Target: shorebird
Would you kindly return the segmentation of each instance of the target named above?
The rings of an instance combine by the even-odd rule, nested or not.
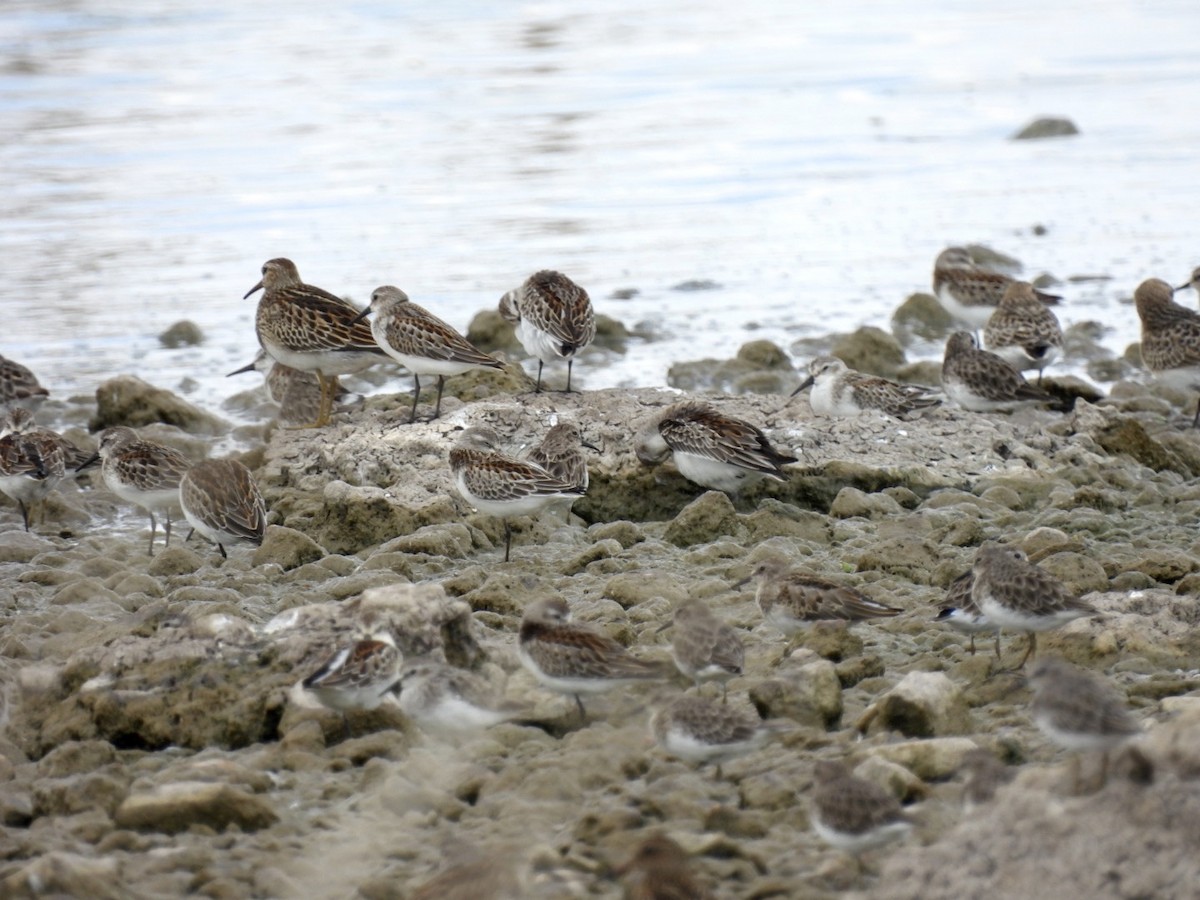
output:
[[[148,552],[152,556],[154,538],[157,526],[155,512],[164,513],[165,546],[169,547],[172,511],[182,513],[180,505],[180,482],[192,463],[177,450],[141,437],[132,428],[114,425],[102,433],[97,452],[78,468],[84,468],[97,459],[101,459],[101,475],[106,487],[124,501],[142,507],[150,515],[151,531]]]
[[[661,462],[671,455],[681,475],[696,484],[729,493],[735,493],[763,477],[784,481],[783,466],[797,461],[796,457],[781,453],[772,446],[762,430],[748,422],[722,413],[703,401],[688,400],[671,405],[653,417],[640,428],[635,439],[635,453],[642,464],[651,465]]]
[[[440,734],[455,735],[487,728],[511,720],[525,712],[523,707],[504,702],[499,696],[495,685],[472,672],[429,659],[406,661],[393,690],[397,695],[400,709],[423,728]]]
[[[419,305],[412,303],[403,291],[393,286],[387,285],[377,288],[372,294],[370,306],[352,320],[356,323],[373,314],[371,329],[378,346],[409,370],[414,376],[414,396],[409,422],[415,422],[420,392],[420,375],[437,375],[437,400],[431,421],[440,417],[440,406],[446,377],[478,368],[503,369],[503,363],[477,349],[451,326]]]
[[[1107,774],[1108,752],[1140,735],[1143,729],[1129,712],[1124,698],[1116,693],[1108,683],[1058,658],[1049,657],[1038,660],[1029,672],[1028,681],[1034,692],[1031,714],[1035,724],[1053,742],[1071,751],[1102,751],[1102,764],[1100,778],[1102,787]],[[1079,786],[1079,765],[1076,756],[1073,788],[1077,793]]]
[[[511,542],[510,517],[536,514],[557,500],[576,500],[584,494],[583,489],[554,477],[537,465],[502,454],[498,449],[500,441],[494,430],[486,426],[476,426],[464,430],[449,455],[449,462],[455,485],[461,496],[479,511],[502,519],[505,532],[505,562],[509,561]]]
[[[18,406],[34,413],[49,394],[48,390],[40,385],[35,375],[24,365],[0,355],[0,412]]]
[[[519,287],[504,294],[498,304],[501,317],[514,325],[517,338],[527,352],[538,359],[538,375],[535,391],[540,392],[543,364],[564,358],[568,365],[567,392],[571,391],[571,375],[575,355],[593,341],[596,331],[595,316],[587,292],[565,275],[551,270],[542,270],[532,275]]]
[[[1171,286],[1160,279],[1147,279],[1138,286],[1134,294],[1135,303],[1141,322],[1141,355],[1146,366],[1160,381],[1179,390],[1200,390],[1200,314],[1173,302]],[[1198,402],[1192,428],[1200,427],[1200,400]]]
[[[724,762],[761,748],[772,736],[791,730],[792,724],[784,721],[766,722],[751,710],[738,708],[702,696],[682,696],[653,713],[650,720],[650,731],[659,746],[669,754],[700,765],[715,763],[717,777],[721,777],[721,767]]]
[[[964,409],[975,412],[985,412],[1010,409],[1016,405],[1027,402],[1047,402],[1053,399],[1050,395],[1028,383],[1014,366],[996,354],[978,348],[975,338],[969,332],[961,331],[953,334],[946,344],[942,374],[943,388],[948,396]]]
[[[55,432],[37,425],[31,412],[23,406],[12,406],[0,424],[0,491],[17,502],[22,516],[25,531],[30,531],[30,513],[68,474],[83,466],[89,456],[68,440]]]
[[[873,600],[853,588],[791,568],[787,561],[779,557],[768,557],[759,562],[748,577],[734,584],[735,589],[757,579],[756,600],[766,621],[789,638],[816,621],[838,621],[853,622],[871,618],[892,617],[900,614],[902,610]]]
[[[696,880],[689,870],[688,855],[679,844],[664,834],[658,833],[646,838],[636,849],[632,857],[623,865],[616,869],[616,874],[625,881],[625,900],[712,900],[713,894]]]
[[[983,328],[998,305],[1008,285],[1014,281],[1012,277],[977,266],[966,247],[951,247],[942,251],[936,259],[933,272],[933,293],[944,308],[953,316],[976,330]],[[1057,304],[1061,297],[1034,290],[1039,302],[1050,305]]]
[[[903,385],[878,376],[864,374],[851,369],[841,360],[835,357],[824,356],[812,359],[808,367],[809,375],[791,395],[793,397],[811,386],[810,405],[817,415],[833,417],[850,417],[859,415],[868,410],[878,410],[897,418],[941,405],[941,399],[935,396],[932,388],[916,385]]]
[[[998,660],[1001,658],[1000,645],[1000,630],[983,615],[972,596],[974,574],[972,570],[968,570],[953,581],[950,586],[934,621],[942,622],[970,637],[969,653],[975,655],[975,634],[991,632],[995,634],[995,654]]]
[[[193,529],[217,545],[222,558],[228,558],[223,544],[242,540],[259,546],[262,542],[266,525],[265,502],[249,470],[237,460],[222,459],[203,461],[192,466],[182,477],[179,491],[180,503],[185,517]]]
[[[590,626],[572,621],[568,604],[562,598],[547,598],[535,602],[525,609],[519,630],[518,653],[521,662],[542,685],[553,691],[574,696],[581,719],[586,715],[580,694],[603,692],[623,685],[665,677],[660,663],[642,660],[632,655],[618,642]]]
[[[349,711],[376,709],[400,679],[400,667],[402,656],[390,634],[383,632],[339,648],[324,661],[319,668],[301,681],[302,687],[309,692],[324,706],[342,713],[346,736],[350,736],[349,724],[345,714]]]
[[[815,766],[811,825],[820,838],[835,848],[848,852],[857,858],[866,851],[904,837],[913,826],[895,796],[877,784],[853,775],[845,763],[821,759]]]
[[[313,372],[298,370],[280,363],[260,349],[251,363],[230,373],[226,377],[256,371],[263,375],[268,395],[272,403],[280,407],[279,419],[286,423],[299,424],[315,421],[319,416],[322,393],[321,383]],[[340,383],[337,376],[330,376],[334,404],[351,395]]]
[[[678,670],[686,677],[694,681],[698,689],[703,680],[716,680],[721,683],[723,703],[726,698],[728,680],[742,675],[744,663],[744,646],[738,631],[718,618],[701,599],[692,599],[677,608],[671,620],[661,626],[659,632],[672,628],[672,657]]]
[[[244,300],[259,290],[264,290],[256,311],[256,331],[261,347],[275,360],[292,368],[316,373],[321,393],[317,419],[309,427],[324,427],[330,420],[336,383],[334,376],[358,372],[386,357],[367,325],[355,322],[361,312],[350,303],[322,289],[302,282],[295,263],[285,257],[267,261],[262,268],[262,279],[245,294]]]
[[[985,348],[1001,357],[1019,370],[1037,369],[1039,385],[1045,368],[1059,358],[1062,352],[1063,334],[1059,321],[1052,310],[1039,300],[1031,284],[1015,280],[1006,289],[997,308],[988,319],[983,336]]]
[[[1062,582],[1029,561],[1025,553],[1015,547],[988,541],[980,546],[974,563],[971,597],[976,607],[996,628],[1023,631],[1029,634],[1028,647],[1017,668],[1021,668],[1036,651],[1036,632],[1055,629],[1077,618],[1097,615],[1097,610],[1089,604],[1070,595]]]

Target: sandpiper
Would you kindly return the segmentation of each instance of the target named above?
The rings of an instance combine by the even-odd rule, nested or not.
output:
[[[1000,630],[983,615],[972,596],[974,574],[972,570],[968,570],[953,581],[947,592],[935,621],[943,622],[956,630],[969,635],[970,639],[969,651],[972,656],[975,652],[975,635],[990,632],[995,634],[995,656],[1000,660]]]
[[[141,438],[132,428],[114,425],[101,434],[98,451],[81,468],[98,458],[102,461],[101,474],[106,487],[123,500],[145,509],[150,516],[151,532],[148,553],[153,556],[153,543],[157,525],[155,512],[164,513],[165,546],[169,547],[172,512],[182,512],[179,505],[180,486],[183,476],[191,465],[188,459],[179,451],[156,442]]]
[[[767,722],[750,710],[730,706],[702,696],[681,696],[653,713],[650,720],[650,731],[659,746],[670,755],[698,764],[716,763],[716,775],[721,778],[721,765],[729,760],[761,748],[772,736],[792,729],[792,723],[783,721]]]
[[[23,406],[12,406],[0,424],[0,491],[17,502],[21,513],[25,531],[30,531],[31,511],[71,472],[75,471],[84,464],[88,456],[68,440],[55,432],[37,425],[31,412]]]
[[[342,713],[346,732],[349,737],[349,725],[345,715],[347,711],[376,709],[399,681],[402,656],[390,634],[382,632],[341,647],[329,656],[318,669],[304,679],[301,684],[324,706]]]
[[[413,373],[415,385],[413,402],[409,422],[414,422],[420,394],[420,375],[437,375],[437,399],[432,420],[440,417],[440,406],[446,377],[478,368],[503,369],[503,363],[477,349],[451,326],[419,305],[411,302],[406,294],[397,287],[386,285],[377,288],[372,294],[370,305],[354,319],[355,323],[372,314],[371,329],[378,346]]]
[[[555,501],[577,499],[584,494],[584,489],[553,477],[538,465],[499,453],[500,440],[495,431],[488,426],[476,426],[464,430],[449,455],[449,463],[456,487],[462,497],[479,511],[502,519],[505,532],[505,562],[509,561],[511,542],[510,517],[536,514]]]
[[[1140,284],[1135,292],[1134,299],[1141,322],[1141,354],[1146,367],[1161,381],[1179,390],[1200,390],[1200,314],[1173,302],[1171,286],[1161,279],[1147,279]],[[1200,426],[1200,400],[1198,402],[1192,428]]]
[[[828,844],[858,857],[866,851],[904,837],[913,826],[895,796],[879,785],[853,775],[846,763],[826,760],[816,762],[814,773],[813,807],[811,820],[814,831]]]
[[[543,364],[564,358],[568,364],[567,392],[571,391],[571,375],[575,355],[593,341],[596,331],[594,311],[586,291],[562,273],[550,270],[542,270],[532,275],[519,287],[504,294],[499,302],[499,311],[503,318],[515,326],[517,338],[528,353],[538,359],[538,376],[535,390],[540,392]]]
[[[357,373],[387,356],[376,342],[368,325],[355,322],[361,312],[350,303],[320,288],[303,283],[294,262],[285,258],[268,260],[262,267],[262,279],[247,292],[244,299],[263,289],[256,315],[256,329],[260,345],[274,359],[292,368],[316,373],[321,392],[318,416],[310,427],[322,427],[328,424],[332,410],[335,387],[334,375]]]
[[[853,417],[869,410],[877,410],[897,418],[938,406],[941,402],[932,388],[916,385],[903,385],[878,376],[867,375],[851,369],[837,357],[824,356],[815,358],[808,365],[809,375],[793,393],[792,398],[811,386],[810,404],[815,414],[830,417]]]
[[[1089,604],[1069,594],[1062,582],[1029,561],[1025,553],[1013,546],[987,541],[978,549],[973,568],[972,599],[979,610],[996,628],[1024,631],[1029,634],[1028,647],[1017,668],[1021,668],[1036,651],[1036,632],[1055,629],[1077,618],[1097,615],[1097,610]]]
[[[230,373],[226,377],[253,371],[262,373],[270,401],[280,407],[279,417],[284,423],[301,424],[315,421],[319,417],[321,398],[321,383],[314,373],[293,368],[280,363],[260,349],[251,363]],[[337,376],[331,376],[333,399],[335,404],[352,395],[340,383]]]
[[[1039,385],[1045,368],[1060,357],[1064,335],[1055,313],[1039,300],[1033,287],[1028,282],[1014,281],[1006,289],[998,306],[988,320],[983,333],[984,346],[1020,370],[1037,369]]]
[[[998,305],[1007,287],[1014,279],[1006,275],[977,266],[966,247],[951,247],[942,251],[936,259],[933,274],[933,293],[944,308],[953,316],[975,330],[983,328]],[[1044,304],[1055,304],[1062,298],[1036,290],[1037,299]]]
[[[632,857],[615,871],[625,882],[625,900],[712,900],[713,894],[693,876],[688,867],[688,855],[680,845],[665,834],[659,833],[646,838],[636,849]]]
[[[488,728],[516,717],[524,712],[523,708],[503,701],[494,685],[472,672],[429,659],[407,661],[400,672],[399,679],[394,688],[401,710],[425,729],[439,734],[454,735]]]
[[[671,455],[680,474],[697,485],[734,494],[763,477],[784,481],[783,466],[796,462],[797,458],[776,450],[761,429],[744,420],[723,414],[705,402],[687,400],[672,405],[655,415],[638,430],[635,440],[635,453],[642,464],[651,465],[661,462]]]
[[[1028,383],[1014,366],[996,354],[978,348],[975,338],[969,332],[961,331],[953,334],[946,344],[942,373],[943,387],[947,395],[964,409],[976,412],[985,412],[1009,409],[1025,402],[1047,402],[1053,399],[1050,395]]]
[[[1097,677],[1058,658],[1049,657],[1037,660],[1028,674],[1028,681],[1033,690],[1032,717],[1039,729],[1057,745],[1073,751],[1102,751],[1101,786],[1107,774],[1108,752],[1142,734],[1142,728],[1129,712],[1124,698],[1116,693],[1110,685]],[[1076,758],[1074,789],[1079,787],[1078,757]]]
[[[787,560],[773,556],[760,560],[748,577],[734,584],[735,589],[757,580],[756,599],[765,621],[789,637],[816,621],[839,621],[852,622],[872,618],[894,617],[903,611],[873,600],[857,590],[791,567]]]
[[[1196,290],[1200,295],[1200,267],[1196,267],[1192,272],[1189,280],[1172,289],[1176,292],[1190,288]]]
[[[553,691],[574,696],[581,719],[586,715],[580,694],[606,691],[618,686],[665,677],[662,664],[639,659],[610,637],[587,625],[573,622],[568,604],[562,598],[547,598],[535,602],[525,609],[519,630],[518,653],[521,662],[542,685]]]
[[[193,529],[217,545],[222,558],[228,558],[223,544],[241,540],[257,545],[262,543],[266,525],[265,502],[249,470],[235,459],[205,460],[192,466],[182,477],[179,491],[180,503],[185,517]]]
[[[722,686],[722,700],[726,700],[727,682],[743,673],[744,649],[741,637],[737,630],[719,619],[701,599],[691,599],[675,610],[673,618],[657,630],[662,631],[673,627],[672,642],[672,657],[678,670],[686,677],[692,679],[698,688],[703,680],[718,680]]]
[[[40,385],[35,375],[24,365],[0,355],[0,411],[19,406],[31,412],[35,412],[49,394],[48,390]]]

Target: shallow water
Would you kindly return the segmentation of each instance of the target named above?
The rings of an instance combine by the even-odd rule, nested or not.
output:
[[[670,3],[396,4],[367,0],[332,13],[325,4],[105,3],[22,0],[0,13],[0,155],[5,334],[0,351],[29,365],[57,396],[89,393],[110,374],[131,371],[213,408],[253,382],[222,377],[254,356],[253,300],[241,300],[270,256],[293,257],[306,280],[362,302],[380,283],[394,283],[458,327],[536,268],[560,267],[589,289],[599,310],[658,334],[606,368],[577,367],[587,387],[662,383],[671,360],[730,355],[748,338],[780,341],[886,321],[909,292],[927,288],[932,259],[948,243],[983,241],[1061,279],[1100,273],[1112,280],[1064,284],[1064,323],[1095,318],[1112,328],[1105,342],[1118,353],[1138,334],[1131,289],[1152,274],[1179,284],[1200,260],[1188,228],[1200,197],[1193,109],[1200,59],[1186,39],[1200,24],[1200,8],[1188,0],[1109,6],[1073,2],[964,7],[946,0],[919,5],[853,2],[820,9],[788,3]],[[1069,115],[1083,131],[1076,138],[1014,143],[1007,137],[1039,114]],[[156,335],[181,317],[196,320],[207,336],[201,348],[160,349]],[[714,290],[679,292],[671,288],[686,280],[711,280]],[[639,290],[632,300],[611,299],[622,287]]]

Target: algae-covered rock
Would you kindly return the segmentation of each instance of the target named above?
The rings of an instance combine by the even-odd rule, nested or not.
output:
[[[749,695],[762,718],[788,718],[804,725],[825,729],[836,727],[843,712],[842,687],[833,664],[826,660],[818,659],[779,673],[776,677],[758,683],[751,688]]]
[[[919,292],[911,295],[897,308],[892,317],[892,328],[900,343],[905,345],[909,344],[916,338],[928,341],[941,341],[953,330],[955,323],[953,318],[933,295],[925,292]]]
[[[894,379],[900,367],[906,362],[903,349],[894,337],[881,329],[871,326],[864,326],[849,335],[842,336],[834,343],[831,354],[843,360],[847,366],[858,371]]]
[[[159,786],[132,794],[116,810],[115,821],[120,827],[141,830],[151,830],[174,834],[199,825],[221,831],[232,825],[243,831],[253,831],[273,825],[280,818],[266,799],[232,786],[218,783],[185,781]]]
[[[710,542],[718,538],[735,533],[738,524],[736,511],[728,496],[718,491],[707,491],[687,506],[669,523],[664,536],[667,541],[681,547]]]
[[[959,687],[943,673],[914,671],[908,673],[896,686],[875,701],[863,718],[872,720],[869,727],[897,731],[909,737],[923,738],[971,733],[974,729],[966,702]]]
[[[317,560],[325,555],[324,549],[304,533],[283,526],[271,525],[266,529],[262,543],[253,554],[252,564],[256,566],[268,564],[276,564],[286,571]]]
[[[182,347],[196,346],[202,343],[204,339],[203,333],[199,326],[190,320],[181,320],[174,323],[159,335],[159,342],[168,349],[176,349]]]
[[[230,428],[227,422],[191,404],[167,390],[155,387],[133,375],[121,375],[103,382],[96,390],[97,411],[89,423],[89,429],[94,432],[116,425],[138,428],[159,422],[173,425],[187,432],[201,434],[222,434]]]
[[[1065,117],[1058,117],[1048,116],[1036,118],[1012,135],[1012,140],[1035,140],[1058,137],[1079,135],[1079,129],[1071,120]]]

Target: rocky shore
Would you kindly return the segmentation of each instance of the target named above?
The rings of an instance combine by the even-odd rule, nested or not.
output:
[[[510,396],[464,377],[437,422],[406,425],[409,394],[373,396],[320,431],[274,429],[245,458],[267,500],[271,525],[261,548],[232,547],[228,561],[197,540],[146,556],[144,531],[118,526],[116,500],[102,491],[65,488],[34,533],[22,533],[16,508],[0,507],[0,665],[5,723],[0,750],[0,896],[404,898],[448,864],[483,856],[524,873],[523,896],[621,897],[614,870],[646,834],[664,829],[693,855],[693,870],[720,897],[1192,896],[1200,877],[1200,643],[1196,597],[1200,582],[1200,437],[1185,427],[1184,399],[1129,380],[1065,413],[1028,409],[989,417],[941,407],[914,421],[815,419],[804,396],[784,403],[799,376],[760,347],[719,377],[776,391],[708,397],[721,410],[761,424],[776,445],[799,456],[784,483],[762,482],[738,498],[696,488],[671,467],[640,466],[630,444],[638,422],[679,397],[669,388]],[[730,701],[796,724],[786,735],[714,773],[665,756],[647,736],[647,711],[686,689],[685,681],[618,690],[591,700],[585,724],[568,698],[544,692],[516,660],[515,633],[523,608],[553,594],[642,657],[667,659],[670,636],[657,630],[685,598],[700,597],[744,635],[747,673],[730,683]],[[1138,758],[1117,759],[1107,785],[1070,793],[1070,759],[1033,728],[1019,677],[1000,671],[987,640],[970,656],[966,638],[932,621],[947,587],[987,538],[1014,541],[1103,613],[1043,636],[1038,648],[1110,677],[1148,730]],[[389,629],[406,657],[431,653],[484,674],[529,716],[459,740],[425,735],[393,705],[343,718],[312,704],[296,686],[340,642],[366,626]],[[459,429],[486,422],[516,450],[537,440],[556,418],[577,421],[591,444],[589,490],[570,515],[514,520],[512,562],[504,564],[502,523],[468,509],[452,487],[445,456]],[[816,626],[789,655],[739,581],[772,552],[904,610],[900,617],[843,628]],[[845,758],[904,799],[917,826],[908,840],[867,855],[865,867],[820,843],[808,826],[814,761]],[[964,807],[965,757],[980,746],[1002,760],[1016,777],[990,803]],[[154,426],[200,456],[197,438]],[[1005,663],[1015,663],[1020,643],[1005,638]]]

